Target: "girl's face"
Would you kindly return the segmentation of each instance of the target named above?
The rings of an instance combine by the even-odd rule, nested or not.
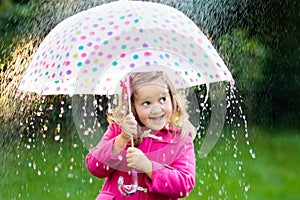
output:
[[[154,84],[149,84],[139,88],[135,91],[134,100],[134,105],[139,119],[143,124],[145,126],[153,130],[161,130],[165,126],[167,122],[169,122],[172,115],[172,105],[171,98],[169,94],[169,90],[164,87]]]

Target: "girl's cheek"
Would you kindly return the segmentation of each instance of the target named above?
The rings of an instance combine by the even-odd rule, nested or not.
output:
[[[144,114],[148,112],[148,108],[142,108],[141,107],[140,112]]]

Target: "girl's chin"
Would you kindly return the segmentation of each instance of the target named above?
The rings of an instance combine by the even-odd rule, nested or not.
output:
[[[158,131],[162,129],[166,124],[166,120],[164,119],[160,120],[150,120],[150,123],[149,128],[155,131]]]

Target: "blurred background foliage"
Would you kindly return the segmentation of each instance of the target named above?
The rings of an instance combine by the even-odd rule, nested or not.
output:
[[[180,10],[190,17],[211,40],[227,64],[235,79],[236,85],[242,98],[248,122],[252,127],[285,128],[300,129],[300,73],[299,69],[300,53],[300,2],[296,0],[266,0],[262,1],[258,0],[245,1],[235,0],[195,0],[179,1],[171,0],[165,1],[159,0],[154,1],[170,5]],[[80,1],[74,0],[70,4],[55,0],[51,1],[47,0],[42,1],[34,0],[0,0],[0,60],[1,88],[0,92],[2,100],[1,106],[2,111],[13,107],[2,99],[13,98],[3,95],[6,88],[17,89],[9,86],[14,82],[14,77],[11,72],[16,65],[10,64],[16,56],[17,47],[29,41],[38,44],[54,26],[67,17],[77,12],[110,1],[89,1],[88,5]],[[46,109],[55,102],[61,102],[67,97],[50,96],[45,99],[46,103],[39,105],[30,105],[37,109],[42,105],[44,119],[55,120],[62,107],[58,106],[56,111]],[[17,119],[25,116],[15,111],[9,117],[0,114],[1,122],[12,121],[19,123]],[[61,123],[70,124],[70,114],[65,107],[65,115],[60,117]],[[36,118],[30,118],[27,123],[33,123],[37,126]],[[28,61],[21,63],[24,70]],[[37,122],[44,126],[45,122]],[[54,132],[58,127],[52,127]],[[12,96],[15,91],[10,91]],[[42,126],[39,130],[44,130]]]

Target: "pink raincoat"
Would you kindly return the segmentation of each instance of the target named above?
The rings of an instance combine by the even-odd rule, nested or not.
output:
[[[181,135],[174,133],[177,131],[173,128],[167,128],[165,127],[156,134],[156,137],[147,137],[143,138],[142,143],[137,146],[140,150],[144,152],[148,158],[152,161],[153,170],[152,175],[152,180],[144,173],[138,173],[138,186],[148,191],[138,191],[131,196],[123,196],[118,189],[118,178],[122,175],[124,178],[124,184],[132,185],[132,177],[128,172],[132,170],[126,166],[126,151],[130,144],[118,155],[114,157],[112,154],[112,150],[115,138],[121,131],[120,127],[116,124],[111,124],[98,145],[89,152],[86,158],[86,165],[88,170],[95,176],[101,178],[106,178],[106,180],[99,195],[98,194],[97,200],[118,200],[122,199],[131,200],[136,200],[140,199],[147,200],[171,200],[185,197],[194,188],[195,180],[195,161],[193,141],[192,136],[181,137]]]

